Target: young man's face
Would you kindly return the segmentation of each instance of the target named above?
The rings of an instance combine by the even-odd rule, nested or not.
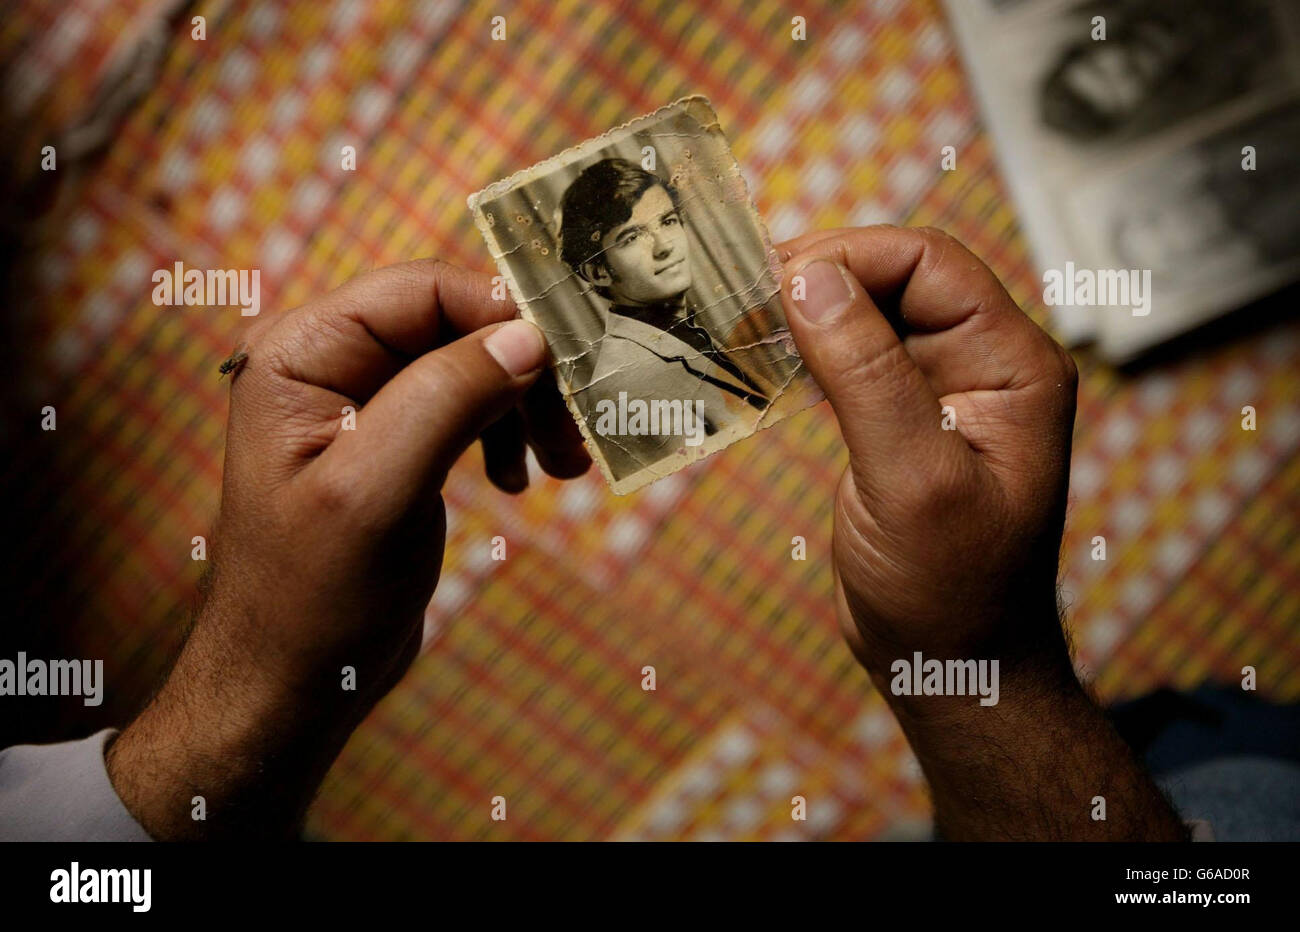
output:
[[[604,264],[594,263],[593,281],[608,288],[614,303],[626,305],[648,305],[681,296],[692,283],[692,275],[688,239],[679,214],[665,188],[656,184],[643,194],[626,222],[609,231],[602,240]]]
[[[1065,78],[1071,90],[1106,116],[1121,115],[1136,107],[1148,90],[1148,82],[1159,63],[1159,56],[1153,51],[1140,46],[1098,43],[1066,71]]]

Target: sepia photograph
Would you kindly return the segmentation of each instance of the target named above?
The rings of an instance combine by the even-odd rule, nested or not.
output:
[[[593,456],[614,492],[625,494],[680,469],[822,398],[794,349],[779,301],[780,266],[710,103],[691,96],[488,187],[470,198],[470,208],[523,315],[544,331],[555,364],[557,380]]]

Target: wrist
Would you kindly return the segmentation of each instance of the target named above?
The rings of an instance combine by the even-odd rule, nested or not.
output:
[[[855,651],[875,685],[900,721],[919,729],[948,727],[999,719],[988,712],[1001,707],[1004,713],[1019,706],[1081,693],[1059,617],[1054,609],[1004,620],[994,637],[959,645],[959,639],[948,638],[948,645],[920,645],[862,639],[863,649]]]
[[[944,734],[956,727],[979,732],[998,729],[1019,716],[1042,713],[1043,709],[1088,698],[1075,674],[1063,641],[1059,650],[1044,648],[1031,651],[993,652],[984,657],[952,658],[916,651],[894,661],[889,669],[871,671],[870,678],[904,728],[924,737],[931,733]]]
[[[162,841],[241,836],[294,837],[317,786],[351,730],[338,710],[322,711],[319,694],[307,699],[301,689],[236,661],[221,651],[214,629],[200,624],[185,646],[170,676],[150,704],[115,740],[105,756],[111,782],[127,809],[152,836]],[[312,708],[311,717],[301,715],[304,708]]]
[[[999,703],[982,707],[975,698],[956,696],[897,697],[885,692],[928,782],[937,825],[947,839],[1089,840],[1180,840],[1184,834],[1178,818],[1072,672],[1066,653],[1030,653],[1016,662],[1002,665]],[[1094,810],[1098,797],[1107,801],[1112,820],[1096,820]]]

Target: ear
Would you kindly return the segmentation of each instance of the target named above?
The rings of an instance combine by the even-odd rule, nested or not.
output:
[[[581,272],[582,277],[592,284],[598,287],[607,287],[612,284],[613,278],[604,262],[598,258],[583,263]]]

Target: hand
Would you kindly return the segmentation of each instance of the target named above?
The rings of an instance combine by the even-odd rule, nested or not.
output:
[[[1064,656],[1054,591],[1063,523],[1077,376],[1071,356],[1021,312],[988,268],[955,240],[940,231],[875,227],[813,234],[790,243],[783,299],[801,355],[829,398],[849,450],[849,465],[837,490],[833,549],[839,616],[853,652],[873,676],[887,675],[891,662],[916,650],[936,658]],[[792,279],[802,274],[808,292],[802,301],[792,297]]]
[[[1075,679],[1060,624],[1055,589],[1066,498],[1077,376],[1071,357],[1021,312],[986,265],[942,231],[882,227],[814,233],[784,245],[783,303],[800,353],[832,405],[850,456],[836,494],[833,555],[838,618],[851,648],[895,712],[931,784],[937,823],[949,838],[1182,838],[1182,825]],[[890,665],[919,651],[924,660],[994,660],[1000,665],[1000,704],[985,708],[973,697],[894,695]],[[1090,819],[1093,798],[1109,800],[1109,822]]]
[[[547,353],[539,330],[515,317],[514,303],[492,300],[490,278],[431,260],[374,271],[295,311],[257,321],[242,343],[248,358],[233,380],[223,489],[206,602],[171,675],[153,703],[110,747],[109,776],[128,807],[155,837],[293,832],[317,784],[353,728],[402,675],[419,651],[424,611],[438,579],[445,537],[445,512],[440,490],[451,465],[474,439],[483,435],[488,473],[501,488],[516,492],[528,483],[523,467],[525,440],[531,441],[541,466],[557,478],[581,475],[590,465],[579,434],[549,375],[540,378]],[[190,819],[191,796],[206,796],[207,822]],[[355,669],[355,691],[343,689],[344,667]],[[355,429],[343,429],[348,407],[355,411]]]

